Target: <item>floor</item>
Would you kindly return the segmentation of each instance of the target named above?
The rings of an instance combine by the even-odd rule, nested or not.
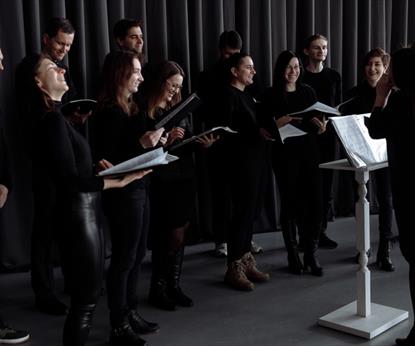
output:
[[[229,289],[222,283],[226,260],[215,258],[212,254],[212,244],[206,243],[188,247],[184,263],[182,289],[194,299],[196,305],[191,308],[182,308],[172,312],[158,310],[147,304],[146,298],[149,285],[150,267],[147,256],[143,269],[143,283],[140,288],[141,303],[141,314],[148,319],[160,323],[161,329],[159,333],[145,337],[151,346],[270,346],[281,345],[306,346],[362,345],[393,346],[395,338],[405,336],[412,324],[413,316],[411,310],[410,318],[370,341],[316,325],[318,318],[354,300],[356,296],[355,277],[357,266],[353,261],[355,251],[355,224],[353,218],[340,218],[329,224],[329,235],[340,243],[336,250],[320,250],[318,256],[326,274],[320,278],[305,274],[297,277],[286,270],[286,257],[281,232],[256,234],[255,241],[264,247],[264,253],[256,257],[259,267],[271,273],[271,282],[257,285],[253,292],[240,292]],[[31,334],[31,341],[25,344],[35,346],[61,346],[61,333],[65,317],[54,317],[43,314],[34,309],[29,273],[0,274],[0,312],[10,325],[27,329]],[[400,254],[397,244],[392,251],[392,258],[397,270],[392,273],[381,272],[371,265],[372,301],[381,304],[410,311],[410,301],[407,276],[408,268]],[[108,314],[105,296],[101,299],[95,315],[88,345],[108,345]],[[377,216],[371,216],[372,245],[375,251],[377,243]],[[62,279],[57,268],[57,286],[61,289]],[[61,299],[68,303],[68,297],[59,292]]]

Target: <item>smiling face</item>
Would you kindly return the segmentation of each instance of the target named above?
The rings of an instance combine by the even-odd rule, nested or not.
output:
[[[304,53],[308,56],[309,60],[313,62],[324,62],[326,59],[328,50],[327,45],[327,41],[321,38],[317,38],[319,39],[314,40],[310,43],[309,47],[304,49]]]
[[[55,61],[59,61],[63,60],[66,55],[70,50],[74,39],[74,33],[69,34],[59,30],[55,36],[51,37],[50,38],[48,34],[44,34],[43,39],[44,48],[43,50],[51,59]]]
[[[387,67],[383,64],[381,57],[376,56],[371,58],[370,58],[368,62],[364,67],[365,77],[367,81],[370,85],[374,87],[385,72]]]
[[[141,73],[141,65],[140,61],[136,58],[134,58],[132,62],[133,64],[133,69],[132,73],[128,79],[126,81],[125,88],[126,90],[128,95],[130,95],[137,92],[138,90],[139,85],[144,81],[144,79]]]
[[[48,94],[52,99],[56,101],[60,101],[64,93],[69,89],[65,80],[64,76],[65,70],[57,66],[53,61],[48,58],[43,57],[39,62],[37,70],[34,78],[37,85],[40,89]]]
[[[118,38],[117,41],[118,45],[123,48],[134,51],[138,53],[142,53],[144,43],[143,34],[140,26],[134,26],[136,27],[131,27],[128,31],[126,36],[122,39]]]
[[[240,86],[244,89],[247,86],[253,83],[253,79],[256,73],[256,72],[252,58],[248,56],[244,56],[240,61],[237,67],[232,67],[231,71],[233,76],[233,80],[232,84]]]
[[[292,57],[294,58],[291,58],[288,64],[285,69],[284,74],[284,78],[286,82],[286,84],[291,85],[295,85],[300,75],[300,65],[299,61],[297,57]]]
[[[163,88],[161,100],[165,102],[166,103],[170,103],[176,95],[180,93],[183,83],[183,77],[181,74],[177,73],[168,78],[165,82]]]

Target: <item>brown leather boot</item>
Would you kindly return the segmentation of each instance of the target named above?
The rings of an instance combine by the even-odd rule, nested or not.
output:
[[[258,270],[254,256],[249,252],[242,257],[242,262],[245,268],[245,273],[247,278],[252,281],[255,282],[264,282],[269,281],[270,277],[271,276],[267,273],[262,272]]]
[[[254,289],[254,284],[250,281],[248,279],[245,274],[244,269],[245,269],[241,259],[232,262],[228,264],[228,269],[225,275],[225,279],[224,280],[227,284],[236,289],[246,291],[250,291]]]

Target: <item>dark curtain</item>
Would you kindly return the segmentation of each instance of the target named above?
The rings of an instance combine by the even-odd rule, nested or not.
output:
[[[16,66],[29,51],[40,51],[40,39],[45,21],[52,16],[64,16],[71,20],[76,29],[75,42],[69,54],[68,63],[80,97],[95,97],[100,68],[106,53],[115,45],[110,35],[113,24],[122,17],[135,18],[142,20],[145,39],[145,51],[148,61],[171,59],[177,61],[186,70],[185,93],[194,89],[200,71],[217,60],[217,48],[218,36],[223,30],[236,29],[242,36],[245,50],[252,55],[257,68],[257,81],[261,89],[270,86],[273,63],[283,49],[300,50],[306,37],[318,31],[329,38],[329,55],[327,63],[342,74],[344,91],[353,86],[361,76],[358,64],[364,54],[373,47],[380,46],[390,51],[415,40],[415,23],[412,19],[415,13],[415,1],[406,0],[146,0],[0,0],[0,42],[5,58],[6,71],[0,75],[0,105],[4,112],[7,136],[12,153],[12,170],[15,187],[6,206],[0,213],[0,264],[8,269],[28,265],[30,235],[32,216],[30,165],[22,150],[18,119],[15,115],[15,103],[24,101],[24,95],[14,95],[14,71]],[[342,198],[340,191],[336,191],[338,200]]]

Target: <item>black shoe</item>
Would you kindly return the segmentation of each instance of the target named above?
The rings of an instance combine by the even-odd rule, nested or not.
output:
[[[141,338],[134,332],[129,324],[127,324],[121,327],[112,329],[110,336],[110,344],[113,346],[147,346],[147,342]]]
[[[311,274],[314,276],[323,276],[323,269],[320,265],[318,260],[315,256],[314,254],[310,255],[305,254],[304,257],[304,269],[306,270],[310,269]]]
[[[35,305],[38,310],[44,313],[52,315],[65,315],[68,313],[68,309],[66,305],[59,300],[56,296],[52,295],[45,298],[43,297],[36,297],[35,301]]]
[[[319,248],[328,249],[333,249],[337,248],[338,244],[333,240],[329,238],[325,232],[322,232],[320,235],[318,247],[319,245]]]
[[[174,304],[184,307],[192,307],[194,304],[192,299],[184,294],[180,287],[176,287],[174,288],[170,288],[168,291],[168,297],[176,303]]]
[[[159,280],[155,283],[152,283],[151,287],[150,288],[149,299],[149,303],[158,308],[169,311],[173,311],[176,310],[176,304],[167,294],[167,289],[166,284],[163,280]]]
[[[17,344],[22,343],[26,341],[30,338],[30,334],[26,331],[20,330],[16,330],[10,327],[1,325],[0,330],[0,344]]]
[[[297,275],[301,275],[303,272],[303,265],[299,256],[297,252],[296,254],[288,255],[288,265],[289,271],[293,274]]]
[[[392,262],[389,256],[384,258],[378,258],[376,263],[379,269],[387,272],[391,272],[395,271],[395,267]]]
[[[136,310],[132,310],[129,315],[128,317],[130,325],[133,331],[138,334],[146,334],[155,333],[159,331],[160,329],[159,325],[156,323],[147,321],[139,315],[139,314]]]
[[[396,345],[403,346],[414,346],[415,344],[415,340],[413,340],[409,338],[397,338],[395,341]]]

